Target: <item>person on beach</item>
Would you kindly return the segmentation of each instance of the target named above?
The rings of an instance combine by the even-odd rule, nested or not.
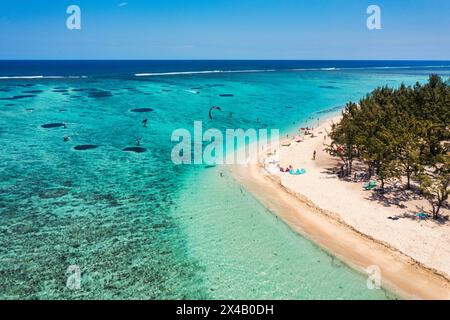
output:
[[[314,150],[313,155],[313,160],[316,160],[316,150]]]

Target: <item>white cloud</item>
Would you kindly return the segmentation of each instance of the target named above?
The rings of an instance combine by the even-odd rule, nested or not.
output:
[[[120,7],[123,7],[128,5],[128,2],[122,2],[121,4],[120,2],[118,6]]]

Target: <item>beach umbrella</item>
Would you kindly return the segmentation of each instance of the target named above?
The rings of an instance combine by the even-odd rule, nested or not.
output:
[[[428,217],[429,216],[425,213],[419,213],[415,215],[421,219],[427,219]]]

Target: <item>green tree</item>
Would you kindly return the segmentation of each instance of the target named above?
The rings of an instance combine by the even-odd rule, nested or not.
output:
[[[447,180],[443,170],[447,166],[441,163],[439,170],[436,166],[440,158],[448,152],[450,136],[450,86],[437,75],[431,75],[427,83],[423,85],[418,83],[412,87],[402,85],[397,89],[382,87],[375,89],[357,104],[350,102],[346,105],[340,122],[332,126],[332,131],[330,135],[332,142],[328,149],[330,153],[341,158],[346,168],[346,174],[351,174],[354,161],[361,160],[368,164],[369,176],[376,173],[383,189],[387,179],[391,178],[406,179],[406,187],[411,188],[412,179],[419,178],[421,187],[428,198],[433,197],[433,203],[439,202],[439,208],[447,198],[443,188]]]
[[[345,174],[350,175],[352,171],[353,161],[357,156],[356,141],[358,129],[353,119],[355,114],[357,113],[358,106],[353,103],[348,103],[343,112],[341,121],[337,124],[333,124],[330,136],[332,140],[331,145],[327,149],[329,153],[340,158],[345,163]]]
[[[398,117],[396,118],[392,125],[391,129],[395,134],[392,143],[395,155],[394,156],[399,168],[401,172],[406,178],[406,188],[411,190],[411,181],[414,175],[420,171],[422,167],[420,162],[421,152],[425,142],[422,136],[423,129],[423,125],[413,117],[407,113],[403,113]]]
[[[419,176],[420,186],[422,192],[432,206],[433,216],[434,219],[438,219],[439,217],[440,210],[445,201],[448,199],[450,191],[450,157],[447,155],[443,155],[438,157],[438,159],[433,169],[426,170]]]

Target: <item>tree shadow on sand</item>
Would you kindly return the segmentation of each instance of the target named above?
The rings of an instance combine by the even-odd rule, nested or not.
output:
[[[400,215],[395,216],[393,220],[403,219],[407,219],[419,222],[421,221],[425,221],[434,223],[440,225],[444,225],[448,223],[449,221],[449,217],[447,216],[439,216],[437,219],[433,219],[431,213],[427,212],[423,206],[415,206],[416,210],[409,210],[404,213]],[[428,217],[429,218],[421,218],[417,216],[417,212],[420,212],[427,213]]]
[[[423,196],[420,196],[419,191],[416,186],[415,188],[413,185],[411,189],[407,189],[403,186],[398,183],[393,183],[388,185],[383,188],[385,189],[377,188],[372,191],[374,192],[370,192],[366,199],[373,201],[377,201],[384,206],[387,207],[395,206],[401,208],[406,208],[404,202],[415,200],[423,200]]]
[[[410,189],[407,189],[404,184],[398,181],[387,181],[383,190],[379,187],[367,191],[367,196],[363,197],[367,200],[376,202],[387,208],[391,207],[396,208],[405,209],[405,213],[395,215],[387,218],[396,221],[402,219],[408,219],[416,221],[429,221],[441,225],[447,224],[449,221],[449,216],[443,215],[442,214],[436,219],[432,219],[432,213],[423,206],[416,205],[414,210],[408,208],[406,204],[410,201],[420,200],[424,200],[423,196],[420,193],[419,187],[413,184]],[[353,168],[354,170],[352,175],[345,175],[343,172],[343,168],[339,166],[325,168],[321,173],[325,175],[326,179],[338,179],[350,183],[358,184],[367,183],[373,180],[377,180],[376,176],[370,176],[367,174],[367,170],[363,165],[357,164]],[[417,215],[420,213],[424,213],[428,215],[428,218],[422,218]],[[450,209],[450,205],[446,202],[442,207],[442,209]]]

